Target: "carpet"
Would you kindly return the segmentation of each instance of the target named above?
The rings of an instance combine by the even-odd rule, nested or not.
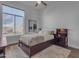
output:
[[[34,58],[67,58],[69,55],[71,51],[68,49],[60,47],[60,46],[53,45],[49,47],[36,54],[33,56],[31,57]],[[27,55],[23,52],[21,48],[16,45],[16,46],[7,47],[5,51],[6,53],[6,58],[28,58],[28,55]]]
[[[71,51],[71,50],[58,46],[54,45],[51,46],[40,52],[33,56],[32,58],[67,58],[69,55]]]
[[[21,48],[16,45],[12,45],[14,46],[7,47],[5,50],[5,57],[8,58],[29,58],[29,56],[25,54]]]

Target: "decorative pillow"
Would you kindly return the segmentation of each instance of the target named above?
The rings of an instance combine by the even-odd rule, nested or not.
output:
[[[38,32],[38,34],[42,34],[44,32],[42,30]]]
[[[39,30],[39,34],[49,35],[53,35],[54,33],[54,31],[45,30],[41,30],[40,32]]]

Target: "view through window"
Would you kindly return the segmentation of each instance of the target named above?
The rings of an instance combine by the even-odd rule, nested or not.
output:
[[[11,33],[23,34],[24,30],[24,11],[14,8],[4,5],[2,5],[3,9],[2,8],[3,14],[3,34],[13,34]]]

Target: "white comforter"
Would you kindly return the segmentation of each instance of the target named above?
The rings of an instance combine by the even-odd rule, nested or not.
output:
[[[50,40],[54,38],[53,35],[46,35],[34,33],[32,34],[27,34],[22,36],[20,40],[26,44],[30,46],[32,46],[46,41]]]

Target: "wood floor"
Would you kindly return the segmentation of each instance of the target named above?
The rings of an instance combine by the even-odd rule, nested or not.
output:
[[[67,48],[71,50],[71,52],[69,56],[67,57],[70,58],[79,58],[79,49],[71,48]]]

